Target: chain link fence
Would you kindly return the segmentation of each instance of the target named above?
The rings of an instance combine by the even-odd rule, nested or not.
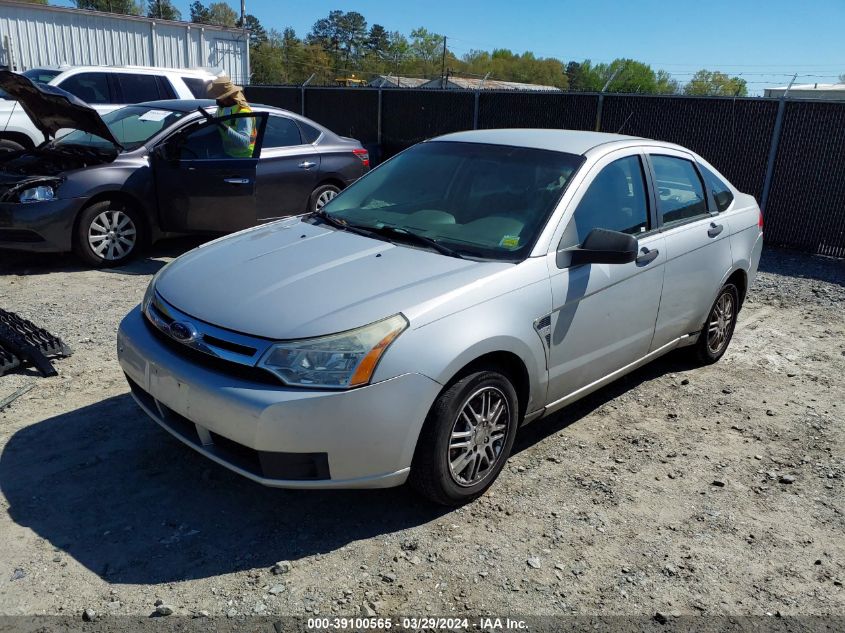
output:
[[[470,91],[394,88],[341,88],[274,86],[248,86],[245,94],[250,101],[280,107],[303,114],[344,136],[356,137],[369,149],[375,164],[424,139],[460,130],[516,127],[576,129],[620,133],[676,143],[695,151],[716,166],[739,189],[767,202],[765,212],[766,242],[826,255],[845,258],[845,103],[787,100],[781,120],[778,124],[779,101],[774,99],[495,91]],[[777,152],[769,156],[775,142]]]

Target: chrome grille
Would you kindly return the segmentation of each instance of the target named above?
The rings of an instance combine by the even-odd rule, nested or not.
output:
[[[145,316],[153,326],[174,341],[192,349],[220,359],[246,366],[254,367],[273,342],[269,340],[238,333],[206,323],[180,311],[166,301],[157,292],[144,311]]]

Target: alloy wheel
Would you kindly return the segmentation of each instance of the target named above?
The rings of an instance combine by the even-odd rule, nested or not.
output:
[[[321,193],[317,198],[315,205],[315,209],[319,210],[335,197],[337,196],[337,192],[331,189],[327,189]]]
[[[725,291],[717,300],[711,312],[708,322],[707,342],[709,351],[714,355],[720,353],[728,340],[733,321],[734,311],[734,301],[732,295]]]
[[[484,387],[473,393],[464,403],[452,427],[448,449],[449,468],[453,480],[459,485],[465,487],[476,485],[490,474],[499,460],[503,458],[503,449],[513,417],[507,398],[497,387]]]
[[[105,260],[112,261],[123,259],[134,249],[137,241],[137,229],[130,216],[121,210],[108,210],[97,215],[91,223],[88,230],[88,241],[91,248],[94,253]]]

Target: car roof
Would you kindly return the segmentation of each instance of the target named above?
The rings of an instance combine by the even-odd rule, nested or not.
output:
[[[484,143],[556,151],[582,155],[600,145],[610,143],[646,140],[640,137],[598,132],[574,130],[514,128],[515,129],[495,129],[458,132],[436,137],[431,141],[446,141]]]
[[[198,108],[209,108],[217,106],[215,101],[210,99],[169,99],[167,100],[161,100],[142,102],[134,105],[156,108],[180,112],[185,112],[194,111]]]
[[[140,71],[161,74],[180,74],[189,76],[204,77],[212,77],[216,74],[211,70],[200,68],[189,69],[187,68],[170,68],[149,66],[133,65],[80,65],[58,64],[46,64],[44,65],[35,66],[29,70],[45,70],[63,73],[78,70],[90,71],[117,72],[125,72]]]

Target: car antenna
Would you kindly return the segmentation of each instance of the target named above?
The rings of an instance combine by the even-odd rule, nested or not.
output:
[[[632,110],[620,127],[616,133],[617,134],[621,134],[625,126],[633,115],[634,113]]]

